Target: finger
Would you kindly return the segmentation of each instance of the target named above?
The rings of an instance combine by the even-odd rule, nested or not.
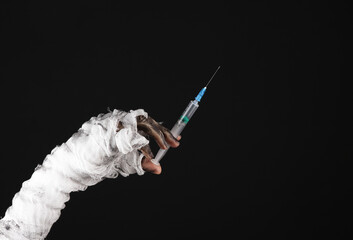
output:
[[[164,135],[161,130],[160,131],[159,125],[155,120],[150,117],[148,119],[144,117],[140,117],[139,119],[138,117],[138,126],[137,124],[138,129],[148,135],[153,137],[159,146],[159,147],[163,149],[167,149],[167,143],[165,140]]]
[[[154,174],[158,174],[157,175],[161,174],[162,170],[161,166],[159,165],[154,164],[151,160],[144,157],[142,160],[142,167],[144,171],[150,172]]]
[[[163,133],[165,137],[166,142],[172,147],[178,147],[180,143],[179,144],[178,139],[173,136],[169,129],[165,128],[164,126],[160,126],[161,130]]]
[[[148,140],[149,140],[149,135],[142,130],[138,130],[138,133],[144,137]]]
[[[154,129],[158,129],[162,132],[163,136],[162,137],[164,141],[164,144],[167,144],[172,147],[178,147],[180,143],[178,142],[177,138],[174,137],[170,131],[170,130],[165,127],[159,123],[154,120],[153,118],[149,117],[148,119],[148,123],[150,123],[153,127]]]
[[[177,138],[178,141],[180,141],[182,137],[181,136],[180,134]]]
[[[155,126],[153,126],[151,130],[150,134],[155,140],[161,149],[167,149],[168,147],[168,145],[165,138],[163,133],[160,129]]]
[[[153,159],[154,157],[154,156],[149,145],[149,144],[145,145],[144,147],[140,148],[140,150],[147,159]]]
[[[139,129],[144,132],[153,137],[159,146],[160,148],[165,149],[170,146],[174,148],[179,146],[181,144],[177,141],[181,139],[181,137],[175,138],[172,134],[170,130],[154,120],[154,119],[150,117],[146,118],[145,117],[142,117],[138,118],[138,129]]]
[[[148,120],[147,129],[147,133],[155,139],[160,148],[165,149],[168,147],[167,143],[163,133],[160,127],[161,125],[158,124],[154,119],[150,118]]]
[[[169,146],[174,147],[174,148],[179,146],[181,144],[177,141],[181,139],[181,136],[177,136],[179,137],[177,138],[174,137],[169,129],[165,127],[160,123],[156,122],[153,118],[149,117],[149,119],[152,123],[154,125],[158,127],[162,132],[164,136],[165,140]]]

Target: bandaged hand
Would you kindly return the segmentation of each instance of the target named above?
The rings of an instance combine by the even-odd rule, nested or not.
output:
[[[24,182],[21,189],[14,197],[12,201],[12,206],[8,208],[4,216],[0,221],[0,239],[14,239],[18,240],[43,239],[47,236],[52,226],[58,219],[65,204],[70,198],[70,192],[83,191],[107,178],[115,178],[121,175],[125,177],[134,174],[143,175],[145,171],[160,175],[162,169],[160,165],[156,165],[151,161],[154,157],[150,147],[148,139],[152,137],[162,149],[179,146],[180,135],[176,140],[167,128],[158,123],[140,108],[139,110],[127,112],[115,110],[106,114],[101,114],[84,123],[81,128],[64,143],[51,151],[44,160],[42,165],[38,165],[30,179]]]
[[[175,148],[179,146],[179,140],[181,139],[181,135],[176,138],[171,134],[170,130],[163,126],[157,122],[152,118],[148,116],[148,118],[142,115],[136,117],[138,133],[148,139],[151,137],[153,138],[161,149],[167,149],[168,146]],[[162,170],[161,166],[154,164],[151,160],[155,157],[151,150],[149,143],[143,147],[139,149],[144,156],[141,163],[143,170],[150,172],[154,174],[160,174]],[[119,123],[117,132],[124,127],[123,126],[120,121]]]

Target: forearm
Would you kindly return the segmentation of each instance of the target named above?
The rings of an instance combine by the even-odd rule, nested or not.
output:
[[[51,154],[47,156],[42,165],[37,167],[30,179],[23,183],[21,190],[13,198],[12,206],[7,210],[4,218],[0,220],[0,239],[44,239],[54,222],[59,218],[61,210],[65,207],[65,202],[69,201],[69,193],[73,191],[82,191],[106,178],[115,178],[120,174],[124,176],[134,173],[142,174],[141,161],[142,155],[136,150],[149,143],[146,139],[137,133],[135,116],[146,114],[141,110],[128,113],[116,111],[93,118],[84,124],[81,129],[66,142],[53,150]],[[119,121],[123,124],[124,128],[117,132],[117,125]]]

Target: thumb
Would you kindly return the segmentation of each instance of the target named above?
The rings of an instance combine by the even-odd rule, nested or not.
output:
[[[144,157],[142,160],[141,164],[144,171],[146,171],[157,175],[161,174],[162,170],[161,166],[159,165],[154,164],[151,160],[151,159]]]

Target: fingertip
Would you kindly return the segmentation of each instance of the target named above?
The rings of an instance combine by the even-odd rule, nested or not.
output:
[[[160,165],[157,165],[150,160],[152,159],[143,158],[142,161],[142,167],[144,171],[149,172],[153,174],[160,175],[162,171],[162,169]]]
[[[180,142],[176,141],[174,141],[170,146],[174,148],[178,147],[180,144]]]
[[[162,169],[160,166],[156,168],[155,169],[153,172],[153,174],[158,175],[160,175],[162,173]]]

